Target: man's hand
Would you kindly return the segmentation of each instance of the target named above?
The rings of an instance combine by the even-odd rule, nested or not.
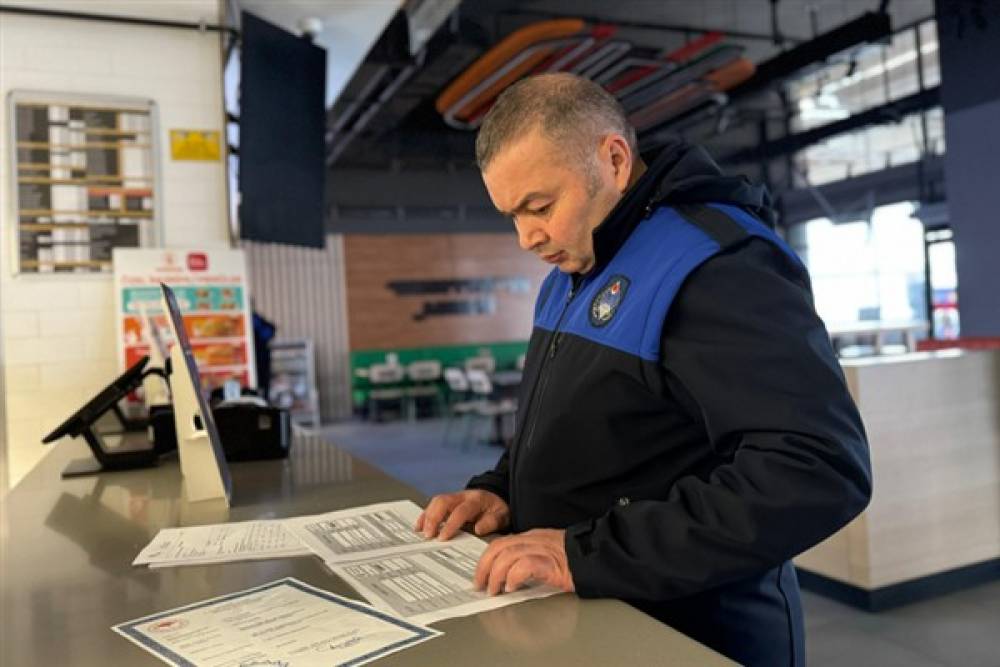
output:
[[[516,591],[530,581],[547,584],[568,592],[574,592],[575,588],[569,568],[565,547],[565,530],[535,529],[524,533],[502,537],[491,542],[479,561],[475,574],[474,583],[478,589],[486,588],[490,595]]]
[[[445,541],[457,534],[466,523],[474,523],[473,529],[476,535],[482,536],[504,529],[509,525],[510,513],[507,503],[494,493],[483,490],[466,490],[460,492],[435,496],[417,519],[414,529],[429,539],[438,536],[440,540]]]

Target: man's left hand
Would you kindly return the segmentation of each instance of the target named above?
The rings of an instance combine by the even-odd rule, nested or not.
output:
[[[565,547],[565,531],[553,529],[534,529],[527,532],[500,538],[491,542],[478,563],[474,581],[478,589],[486,588],[489,595],[516,591],[531,581],[553,586],[567,592],[574,592],[575,588],[569,568]]]

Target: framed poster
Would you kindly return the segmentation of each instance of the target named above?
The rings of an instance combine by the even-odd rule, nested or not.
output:
[[[9,94],[9,112],[11,120],[13,197],[16,232],[14,271],[21,274],[110,273],[113,249],[155,246],[160,241],[155,106],[151,100],[110,97],[67,95],[15,91]]]
[[[176,298],[204,389],[208,392],[232,378],[249,388],[257,386],[245,258],[242,250],[160,249],[115,249],[114,254],[114,279],[117,308],[117,331],[120,368],[127,368],[141,357],[150,353],[153,346],[169,348],[175,341],[167,340],[169,329],[161,304],[161,282],[171,287]]]

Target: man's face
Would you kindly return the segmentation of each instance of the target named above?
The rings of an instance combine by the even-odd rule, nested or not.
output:
[[[502,149],[488,165],[482,175],[491,199],[498,210],[512,219],[518,233],[520,247],[536,254],[545,262],[555,265],[564,273],[585,273],[594,265],[593,230],[608,214],[620,198],[629,175],[621,181],[606,141],[593,147],[592,165],[572,163],[574,152],[559,147],[538,130],[533,130]]]

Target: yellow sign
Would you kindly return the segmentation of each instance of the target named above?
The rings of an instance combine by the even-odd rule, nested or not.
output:
[[[219,131],[185,130],[170,130],[171,158],[175,160],[217,161],[221,158],[220,135]]]

